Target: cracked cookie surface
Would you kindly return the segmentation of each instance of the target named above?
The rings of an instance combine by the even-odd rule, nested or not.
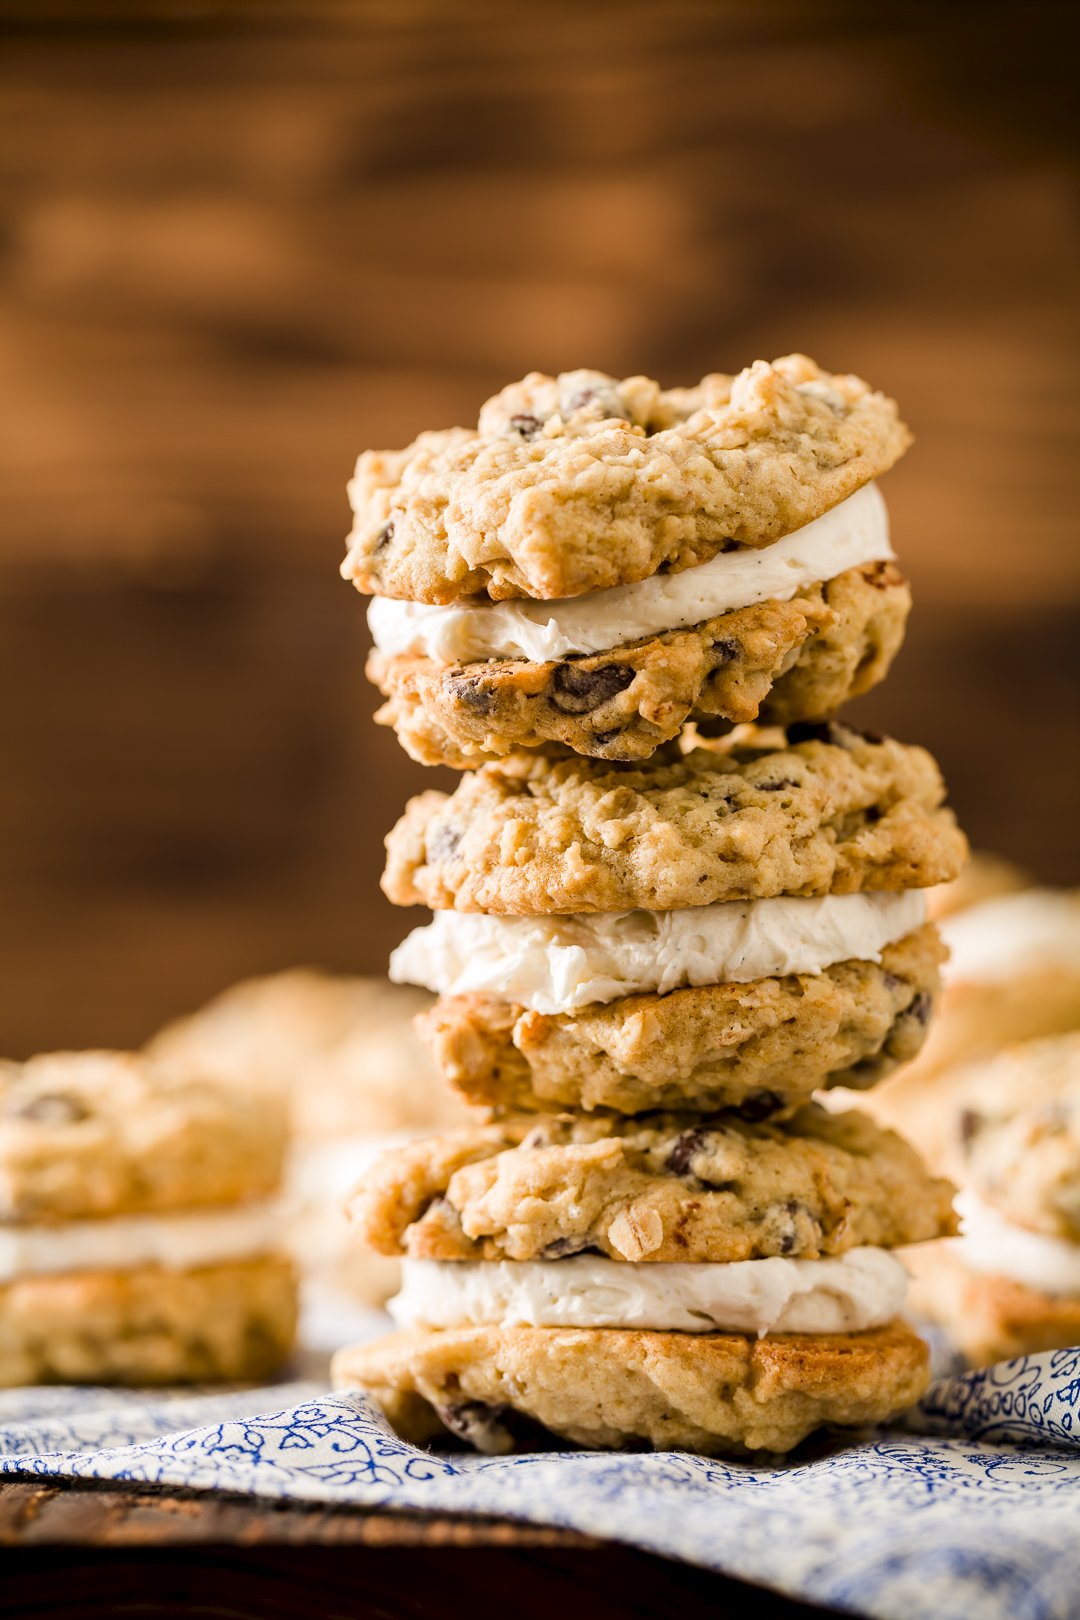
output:
[[[918,1400],[929,1380],[927,1346],[903,1323],[898,1321],[862,1334],[750,1337],[727,1334],[694,1335],[615,1329],[472,1328],[432,1333],[403,1333],[349,1347],[335,1356],[331,1376],[336,1387],[360,1388],[372,1396],[403,1439],[437,1448],[452,1436],[484,1453],[502,1454],[568,1442],[586,1448],[687,1449],[707,1455],[789,1450],[822,1423],[855,1426],[878,1423]]]
[[[367,674],[388,700],[376,715],[377,722],[392,727],[408,753],[420,763],[465,769],[515,750],[559,743],[580,754],[614,760],[646,759],[690,719],[740,724],[760,718],[780,723],[824,717],[884,679],[901,643],[911,600],[907,582],[891,562],[851,569],[786,601],[768,601],[727,613],[691,627],[621,645],[603,654],[539,663],[508,659],[449,666],[419,655],[371,653]]]
[[[663,391],[648,378],[615,379],[598,372],[577,371],[551,378],[535,372],[485,403],[477,428],[424,433],[404,451],[363,453],[349,490],[355,521],[342,571],[361,591],[429,603],[447,603],[485,592],[491,599],[567,597],[647,578],[661,568],[676,571],[707,561],[730,545],[761,547],[813,520],[893,465],[910,441],[893,402],[854,376],[829,374],[803,355],[791,355],[770,363],[759,360],[736,376],[712,374],[694,388]]]
[[[360,1238],[382,1253],[441,1260],[555,1259],[590,1249],[626,1262],[735,1261],[778,1255],[810,1259],[864,1245],[890,1247],[954,1232],[951,1183],[930,1176],[912,1147],[854,1111],[834,1115],[811,1103],[786,1121],[751,1124],[728,1115],[542,1116],[468,1128],[390,1152],[377,1162],[349,1201]]]
[[[927,926],[884,949],[880,964],[854,959],[815,973],[625,997],[570,1014],[544,1015],[481,993],[446,997],[419,1019],[417,1027],[445,1081],[468,1102],[506,1112],[604,1108],[631,1115],[657,1109],[735,1109],[751,1121],[790,1111],[808,1100],[813,1090],[835,1084],[859,1089],[873,1084],[920,1051],[939,985],[939,966],[945,952],[934,927]]]
[[[193,1073],[166,1073],[138,1055],[107,1052],[41,1054],[24,1064],[0,1062],[0,1219],[17,1221],[58,1220],[224,1205],[267,1196],[279,1186],[286,1134],[285,1105],[268,1092],[256,1109],[246,1089]]]
[[[789,728],[786,747],[755,746],[745,741],[679,753],[674,744],[644,766],[518,753],[466,774],[452,796],[430,790],[413,799],[387,839],[388,860],[381,886],[393,903],[509,915],[533,915],[692,907],[730,899],[924,887],[957,876],[966,855],[966,842],[944,802],[945,790],[937,766],[927,751],[831,724]]]

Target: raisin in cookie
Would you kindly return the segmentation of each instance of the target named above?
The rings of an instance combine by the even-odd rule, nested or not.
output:
[[[812,1103],[784,1122],[747,1123],[729,1115],[549,1116],[470,1128],[395,1150],[378,1161],[351,1199],[350,1213],[362,1238],[383,1253],[433,1259],[553,1259],[591,1249],[625,1261],[734,1261],[778,1255],[813,1258],[863,1245],[889,1247],[953,1232],[950,1183],[930,1177],[912,1148],[855,1112],[831,1114]]]
[[[378,723],[392,727],[408,753],[421,763],[467,768],[518,749],[562,744],[579,754],[611,760],[642,760],[678,734],[688,719],[735,724],[762,718],[781,722],[822,718],[884,678],[901,643],[911,598],[906,581],[891,562],[851,569],[786,601],[769,601],[738,609],[694,626],[623,644],[601,654],[544,662],[500,660],[454,665],[417,655],[372,653],[367,674],[388,700],[375,716]]]
[[[459,428],[423,434],[404,451],[362,454],[349,490],[355,520],[342,573],[361,590],[420,602],[445,603],[483,593],[494,599],[568,597],[648,578],[661,568],[678,571],[708,560],[729,546],[761,547],[813,520],[893,465],[910,441],[893,403],[856,377],[829,374],[804,356],[790,355],[771,363],[758,361],[736,376],[709,375],[695,388],[665,391],[645,377],[617,380],[597,372],[573,372],[554,378],[534,373],[486,403],[476,432]]]
[[[440,1445],[454,1438],[489,1454],[540,1449],[563,1442],[594,1449],[686,1449],[709,1455],[788,1451],[821,1424],[859,1426],[879,1423],[918,1400],[928,1381],[927,1347],[904,1323],[896,1322],[862,1334],[751,1337],[729,1334],[694,1335],[617,1329],[469,1328],[428,1334],[407,1332],[340,1350],[333,1362],[334,1386],[362,1389],[378,1403],[397,1432],[412,1443]]]
[[[839,963],[821,972],[631,996],[563,1015],[545,1015],[480,993],[445,997],[419,1019],[417,1027],[445,1081],[467,1101],[505,1112],[608,1109],[627,1114],[675,1108],[734,1109],[749,1121],[785,1113],[803,1104],[815,1089],[831,1085],[866,1088],[918,1053],[939,986],[939,965],[945,953],[934,927],[928,926],[885,948],[880,963],[854,960]]]
[[[645,767],[517,753],[466,775],[452,796],[431,790],[413,799],[388,839],[383,891],[396,904],[513,915],[683,908],[738,898],[904,889],[947,881],[959,873],[967,845],[943,801],[945,791],[938,768],[927,751],[832,724],[789,728],[786,747],[770,748],[745,742],[679,753],[673,744]]]

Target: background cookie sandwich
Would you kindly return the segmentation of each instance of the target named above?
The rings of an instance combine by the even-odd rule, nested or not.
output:
[[[158,1384],[211,1380],[254,1380],[274,1374],[293,1347],[297,1291],[278,1198],[286,1129],[284,1111],[270,1096],[257,1111],[243,1091],[210,1076],[166,1074],[138,1056],[89,1052],[40,1056],[23,1065],[0,1063],[0,1384],[95,1383]]]
[[[916,1279],[912,1298],[921,1312],[939,1321],[972,1363],[978,1365],[1031,1352],[1075,1345],[1080,1337],[1080,1032],[1015,1045],[955,1076],[949,1096],[950,1123],[945,1135],[948,1158],[961,1190],[956,1202],[962,1223],[960,1239],[927,1247],[911,1257]]]

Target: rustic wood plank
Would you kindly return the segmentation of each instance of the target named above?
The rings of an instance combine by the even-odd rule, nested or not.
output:
[[[0,1484],[0,1546],[68,1545],[130,1547],[204,1543],[246,1546],[267,1543],[286,1545],[357,1543],[375,1546],[601,1546],[598,1540],[560,1529],[473,1517],[380,1512],[285,1503],[267,1503],[216,1493],[177,1493],[68,1484]]]
[[[235,1498],[11,1483],[0,1487],[0,1599],[5,1613],[75,1620],[98,1613],[172,1617],[198,1612],[218,1616],[316,1620],[362,1615],[419,1620],[509,1612],[524,1620],[549,1620],[552,1609],[589,1613],[592,1620],[740,1619],[768,1612],[784,1618],[825,1612],[711,1573],[567,1531],[498,1521],[263,1504]]]

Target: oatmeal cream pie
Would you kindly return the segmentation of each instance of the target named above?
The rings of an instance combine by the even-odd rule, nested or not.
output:
[[[665,391],[647,378],[618,379],[582,370],[554,378],[535,373],[503,390],[483,407],[477,428],[424,433],[405,451],[362,454],[349,490],[355,520],[343,573],[363,591],[416,603],[447,604],[484,594],[494,601],[575,597],[693,568],[733,549],[762,549],[823,516],[893,465],[910,442],[893,402],[856,377],[830,374],[802,355],[756,363],[736,376],[710,375],[694,388]]]
[[[973,1214],[968,1226],[974,1226],[974,1204],[991,1207],[1004,1221],[1029,1232],[1075,1244],[1080,1256],[1080,1031],[1043,1040],[1019,1043],[964,1071],[955,1094],[950,1160]]]
[[[892,1247],[952,1233],[951,1184],[930,1176],[909,1144],[854,1111],[834,1115],[811,1103],[786,1121],[747,1122],[731,1115],[655,1114],[630,1119],[607,1116],[540,1116],[471,1127],[393,1151],[377,1161],[351,1199],[350,1212],[360,1238],[382,1253],[448,1261],[557,1259],[592,1250],[621,1262],[726,1262],[778,1257],[817,1259],[863,1246]]]
[[[296,1308],[293,1270],[284,1253],[281,1212],[276,1204],[285,1139],[285,1114],[271,1094],[254,1110],[249,1095],[216,1079],[165,1074],[140,1057],[104,1052],[43,1055],[24,1064],[0,1063],[0,1384],[77,1382],[149,1384],[267,1377],[281,1364],[292,1346]]]
[[[351,489],[358,519],[344,573],[377,595],[368,613],[374,645],[367,672],[388,700],[375,718],[394,728],[409,754],[424,763],[467,768],[517,749],[561,744],[589,757],[645,759],[690,719],[720,725],[824,718],[884,677],[902,640],[911,597],[892,553],[884,503],[872,478],[895,460],[907,440],[892,405],[853,378],[832,378],[799,356],[669,395],[641,378],[621,383],[595,372],[530,378],[486,406],[471,451],[456,441],[445,462],[446,498],[432,488],[431,434],[405,455],[398,482],[386,489],[370,475],[390,458],[364,456]],[[860,449],[853,459],[840,445],[859,421]],[[877,445],[862,437],[874,418]]]
[[[695,569],[559,604],[542,604],[544,613],[560,610],[563,620],[592,606],[598,627],[592,635],[563,633],[553,616],[533,634],[480,634],[485,620],[510,617],[511,605],[416,609],[416,613],[480,621],[456,629],[399,613],[406,605],[379,598],[368,613],[376,645],[368,661],[368,675],[388,700],[375,716],[378,723],[391,726],[408,753],[421,763],[469,768],[517,749],[561,744],[582,755],[617,760],[645,759],[691,720],[723,730],[744,722],[780,723],[825,717],[884,678],[902,641],[911,598],[906,582],[892,561],[880,556],[826,579],[803,582],[789,564],[771,554],[877,495],[872,486],[770,551],[727,554]],[[752,583],[709,592],[696,577],[748,559],[757,565]],[[694,604],[678,610],[659,591],[695,586]],[[645,611],[622,599],[652,592],[659,597]],[[770,589],[784,595],[748,602],[743,597]],[[863,550],[884,552],[885,539]],[[809,572],[818,574],[829,565],[819,561]]]
[[[962,1234],[955,1242],[931,1245],[912,1257],[916,1307],[941,1323],[973,1363],[985,1363],[1025,1353],[1075,1345],[1080,1337],[1080,1032],[1012,1046],[990,1060],[970,1065],[943,1103],[949,1109],[948,1156],[962,1185],[957,1204]]]
[[[790,727],[780,747],[766,733],[684,753],[672,744],[645,766],[519,753],[465,775],[452,796],[430,790],[413,799],[388,838],[383,890],[397,904],[507,915],[537,915],[696,907],[733,899],[899,890],[949,881],[962,868],[967,844],[943,802],[946,789],[928,752],[833,723]]]
[[[376,1400],[397,1432],[412,1443],[442,1446],[453,1439],[492,1455],[569,1444],[594,1449],[685,1449],[709,1455],[788,1451],[820,1425],[863,1426],[882,1422],[920,1398],[929,1377],[926,1346],[903,1322],[895,1321],[867,1332],[768,1336],[617,1329],[479,1326],[436,1332],[407,1331],[340,1351],[333,1360],[333,1380],[338,1387],[359,1388]]]
[[[920,1318],[937,1322],[972,1367],[986,1366],[1023,1355],[1073,1347],[1080,1343],[1080,1249],[1063,1245],[1053,1286],[1034,1285],[1013,1274],[1015,1254],[1007,1261],[996,1259],[986,1271],[973,1266],[962,1241],[929,1244],[904,1257],[912,1276],[911,1305]]]

